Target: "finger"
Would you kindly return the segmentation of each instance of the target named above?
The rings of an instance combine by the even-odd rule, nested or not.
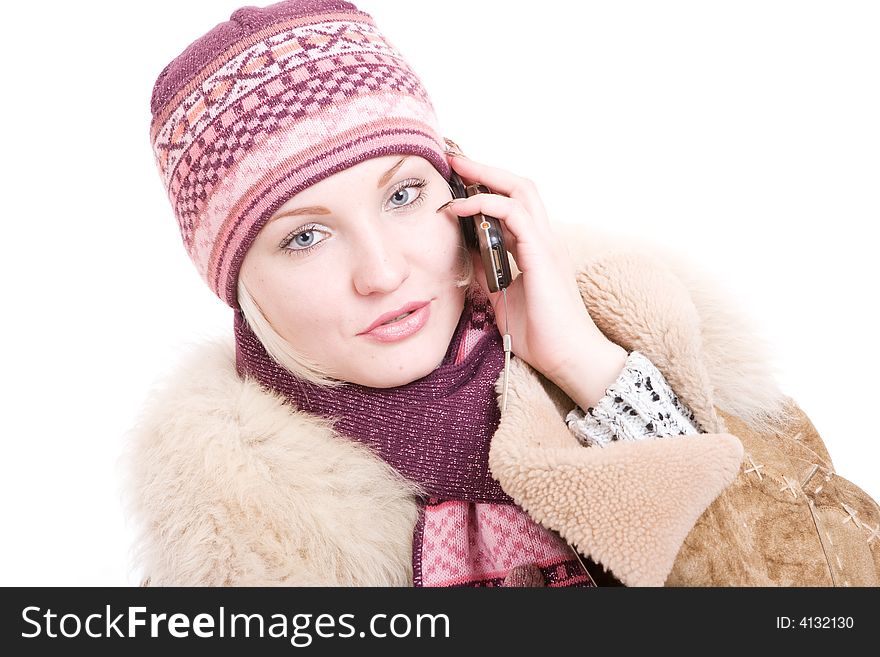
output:
[[[517,262],[518,242],[515,236],[505,225],[503,221],[499,221],[495,223],[500,231],[504,249],[512,260]],[[473,254],[476,258],[475,262],[479,265],[479,271],[484,271],[484,267],[479,252],[471,249],[465,245],[465,240],[462,238],[462,248],[467,250],[469,254]],[[444,213],[447,217],[452,218],[458,223],[462,220],[452,212]],[[482,279],[484,291],[488,292],[485,274]],[[449,208],[444,204],[443,208]],[[511,262],[511,270],[513,264]]]
[[[558,256],[558,246],[553,241],[553,235],[549,230],[535,224],[518,201],[497,195],[482,194],[466,199],[457,200],[447,208],[450,216],[455,217],[455,221],[461,221],[460,217],[468,217],[480,213],[494,219],[503,241],[503,247],[517,264],[517,271],[522,272],[553,263]]]
[[[464,199],[457,199],[446,208],[453,215],[460,217],[470,216],[479,213],[499,219],[501,223],[502,236],[507,244],[511,246],[522,243],[534,242],[540,233],[536,231],[535,221],[527,211],[520,201],[495,194],[478,194]],[[543,233],[543,227],[538,228]]]
[[[535,218],[539,222],[546,224],[548,220],[544,206],[536,187],[532,181],[514,174],[508,171],[479,163],[465,157],[449,157],[450,166],[465,179],[481,182],[487,186],[495,193],[519,200]]]
[[[466,217],[476,213],[478,211],[468,212],[461,210],[452,211],[453,204],[456,208],[460,208],[462,203],[468,199],[462,198],[454,198],[445,202],[435,210],[437,213],[441,213],[450,218],[454,218],[458,221],[462,217]],[[499,224],[505,244],[514,245],[518,242],[516,236],[512,233],[506,223],[502,221]],[[497,198],[511,201],[506,197],[495,195]],[[497,215],[485,212],[489,217],[496,217]],[[469,203],[467,208],[473,207],[473,203]],[[474,195],[484,197],[489,195],[484,194],[480,195]]]
[[[496,223],[500,231],[504,249],[511,253],[512,257],[516,260],[517,256],[517,249],[518,241],[516,237],[507,226],[503,220]],[[453,202],[458,202],[455,198],[440,206],[436,211],[442,212],[445,216],[460,223],[462,217],[469,216],[465,214],[458,215],[454,212],[448,211]]]

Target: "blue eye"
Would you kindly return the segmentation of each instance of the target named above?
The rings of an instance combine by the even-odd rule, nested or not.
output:
[[[319,233],[325,232],[318,229],[317,226],[311,225],[302,228],[286,237],[279,246],[286,253],[291,253],[297,255],[301,255],[313,249],[323,241],[317,239]]]
[[[423,188],[427,185],[426,181],[418,178],[413,178],[402,181],[397,187],[389,199],[392,206],[398,208],[417,205],[421,203],[424,199],[424,193],[420,192],[417,195],[415,190]]]
[[[307,247],[312,246],[315,240],[315,230],[310,230],[297,234],[291,242],[301,247]],[[310,237],[312,238],[305,241],[305,242],[300,239],[304,237]]]
[[[391,198],[393,202],[399,202],[400,205],[403,205],[407,204],[410,194],[410,188],[404,188],[394,193]]]

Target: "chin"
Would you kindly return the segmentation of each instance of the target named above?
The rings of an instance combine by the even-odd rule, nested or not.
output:
[[[381,361],[381,370],[374,369],[364,373],[362,385],[377,388],[389,388],[405,385],[428,375],[440,365],[448,348],[448,344],[439,346],[435,349],[427,349],[415,343],[411,349],[402,349],[399,355],[386,355]]]
[[[391,388],[405,385],[428,375],[437,368],[442,360],[442,355],[438,358],[436,363],[432,362],[423,366],[415,366],[411,363],[399,369],[386,370],[387,374],[379,378],[374,377],[375,381],[366,385],[377,388]]]

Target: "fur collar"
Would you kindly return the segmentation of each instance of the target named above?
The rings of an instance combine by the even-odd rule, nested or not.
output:
[[[770,350],[724,288],[679,253],[622,236],[574,225],[555,224],[571,254],[582,296],[597,326],[614,342],[649,356],[708,433],[618,445],[613,449],[585,449],[576,442],[562,420],[573,403],[555,386],[521,360],[513,358],[508,405],[490,448],[490,468],[503,487],[534,519],[556,531],[630,585],[662,585],[683,540],[702,512],[737,474],[743,447],[728,431],[717,409],[739,417],[750,429],[761,430],[783,411],[787,398],[779,391],[770,368]],[[134,566],[155,585],[411,585],[411,534],[417,518],[413,487],[365,447],[336,434],[326,422],[290,407],[282,398],[236,375],[232,336],[208,340],[196,346],[150,394],[127,441],[121,464],[127,515],[135,524]]]

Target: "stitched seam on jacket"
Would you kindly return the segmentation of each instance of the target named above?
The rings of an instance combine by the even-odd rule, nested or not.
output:
[[[816,530],[820,545],[822,548],[826,561],[826,563],[833,586],[839,586],[832,567],[830,561],[825,545],[825,541],[823,540],[816,516],[816,511],[813,502],[810,498],[807,498],[811,516]]]

